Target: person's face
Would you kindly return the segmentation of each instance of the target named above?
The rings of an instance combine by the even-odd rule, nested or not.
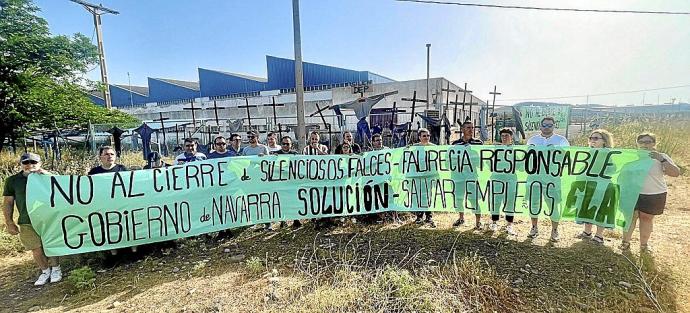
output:
[[[471,124],[466,124],[462,126],[462,130],[463,136],[467,138],[472,137],[473,137],[474,133],[474,125],[470,123]]]
[[[375,149],[376,148],[381,148],[382,146],[382,137],[378,136],[372,139],[372,143]]]
[[[281,149],[286,152],[290,150],[292,145],[291,140],[292,139],[286,138],[281,140]]]
[[[650,150],[655,150],[656,146],[656,143],[654,139],[648,136],[644,136],[637,141],[637,144],[639,149]]]
[[[231,140],[231,144],[236,150],[240,147],[241,143],[241,138],[238,136],[233,136]]]
[[[107,150],[103,150],[103,151],[99,157],[101,164],[107,167],[111,166],[115,162],[116,158],[116,154],[114,150],[112,149],[105,149]]]
[[[256,135],[252,134],[248,134],[247,137],[250,144],[257,144],[257,139]]]
[[[423,132],[419,134],[420,139],[420,143],[424,144],[428,144],[430,140],[430,134],[427,132]]]
[[[605,142],[603,136],[600,134],[595,132],[590,135],[589,140],[589,147],[592,148],[602,148],[605,146]]]
[[[273,135],[267,137],[267,142],[269,146],[275,146],[276,144],[276,137]]]
[[[221,153],[224,153],[227,149],[227,144],[225,140],[226,139],[221,138],[220,139],[216,139],[214,143],[215,150]]]
[[[352,147],[348,144],[344,144],[342,147],[343,154],[350,154],[352,153],[351,148]]]
[[[502,133],[500,134],[501,144],[506,145],[511,145],[513,142],[513,137],[511,134],[507,133]]]
[[[319,136],[315,135],[311,135],[310,138],[310,144],[313,145],[318,145],[319,141]]]
[[[352,142],[353,138],[351,133],[345,133],[344,136],[344,141],[347,142]]]
[[[541,134],[544,136],[549,136],[553,134],[553,131],[555,126],[554,121],[550,120],[544,120],[541,125]]]
[[[196,152],[196,143],[190,142],[185,142],[184,145],[184,149],[186,153],[188,153],[192,154]]]
[[[39,170],[41,166],[41,163],[33,160],[26,160],[22,162],[21,163],[21,167],[23,172],[27,174]]]

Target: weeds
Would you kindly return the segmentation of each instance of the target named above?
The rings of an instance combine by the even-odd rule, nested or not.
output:
[[[96,275],[92,269],[88,266],[85,266],[78,268],[71,271],[66,281],[77,291],[81,291],[86,290],[91,288],[95,288]]]

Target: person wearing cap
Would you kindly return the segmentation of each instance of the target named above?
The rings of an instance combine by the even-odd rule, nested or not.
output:
[[[261,156],[270,154],[268,149],[265,145],[258,143],[258,133],[255,131],[248,131],[247,135],[249,146],[244,147],[241,153],[242,156],[251,156],[256,155]]]
[[[115,150],[109,146],[104,146],[99,148],[99,158],[101,165],[93,168],[88,172],[88,175],[94,175],[98,174],[119,172],[128,170],[125,166],[120,164],[116,164],[116,160],[117,158]]]
[[[148,164],[143,167],[143,169],[147,169],[160,168],[171,166],[171,164],[168,164],[162,161],[160,153],[156,151],[152,151],[147,155]]]
[[[206,155],[197,151],[197,143],[195,139],[191,138],[186,138],[184,141],[184,152],[176,157],[175,162],[176,165],[181,165],[185,163],[197,161],[206,160]]]
[[[213,159],[237,156],[237,152],[233,149],[228,149],[228,145],[224,136],[219,136],[214,139],[214,151],[208,154],[208,159]]]
[[[54,284],[62,279],[62,273],[57,258],[48,258],[44,253],[40,236],[36,233],[31,224],[31,221],[27,211],[26,196],[26,187],[29,175],[33,173],[40,174],[51,174],[42,169],[40,156],[33,153],[25,153],[20,158],[21,172],[6,178],[3,193],[4,198],[3,205],[3,213],[7,232],[11,235],[19,235],[20,242],[24,248],[31,251],[35,262],[42,271],[34,285],[39,286],[45,285],[49,281]],[[14,206],[16,205],[19,216],[17,223],[13,220]]]

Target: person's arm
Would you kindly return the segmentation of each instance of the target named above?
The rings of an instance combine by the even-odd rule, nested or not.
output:
[[[677,177],[681,175],[679,167],[672,161],[672,160],[668,155],[657,153],[658,157],[656,158],[661,162],[663,173],[671,177]]]
[[[14,209],[14,197],[5,195],[3,202],[3,214],[7,231],[11,235],[18,235],[19,231],[18,227],[14,221],[13,217]]]

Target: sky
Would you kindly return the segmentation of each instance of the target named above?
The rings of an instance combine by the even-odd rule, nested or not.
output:
[[[528,99],[549,98],[541,100],[565,103],[592,103],[619,105],[667,103],[673,99],[690,103],[690,15],[665,15],[590,13],[498,9],[411,3],[386,0],[301,0],[300,8],[303,61],[360,70],[367,70],[399,81],[426,78],[426,44],[431,43],[430,77],[444,77],[461,87],[465,82],[477,97],[488,99],[495,84],[500,94],[496,103],[508,105]],[[292,0],[258,0],[244,1],[212,0],[181,1],[159,0],[99,0],[102,5],[120,11],[120,15],[103,15],[102,20],[104,45],[110,84],[128,84],[128,72],[132,85],[146,86],[147,77],[155,77],[197,81],[197,67],[266,77],[265,55],[293,58]],[[511,5],[598,9],[673,11],[690,12],[690,3],[686,0],[647,1],[643,0],[521,0],[468,0],[464,2]],[[54,35],[69,35],[79,32],[96,41],[92,17],[83,7],[67,0],[35,0]],[[675,87],[686,87],[611,95],[597,95],[604,93]],[[95,65],[86,77],[100,81],[99,68]]]

